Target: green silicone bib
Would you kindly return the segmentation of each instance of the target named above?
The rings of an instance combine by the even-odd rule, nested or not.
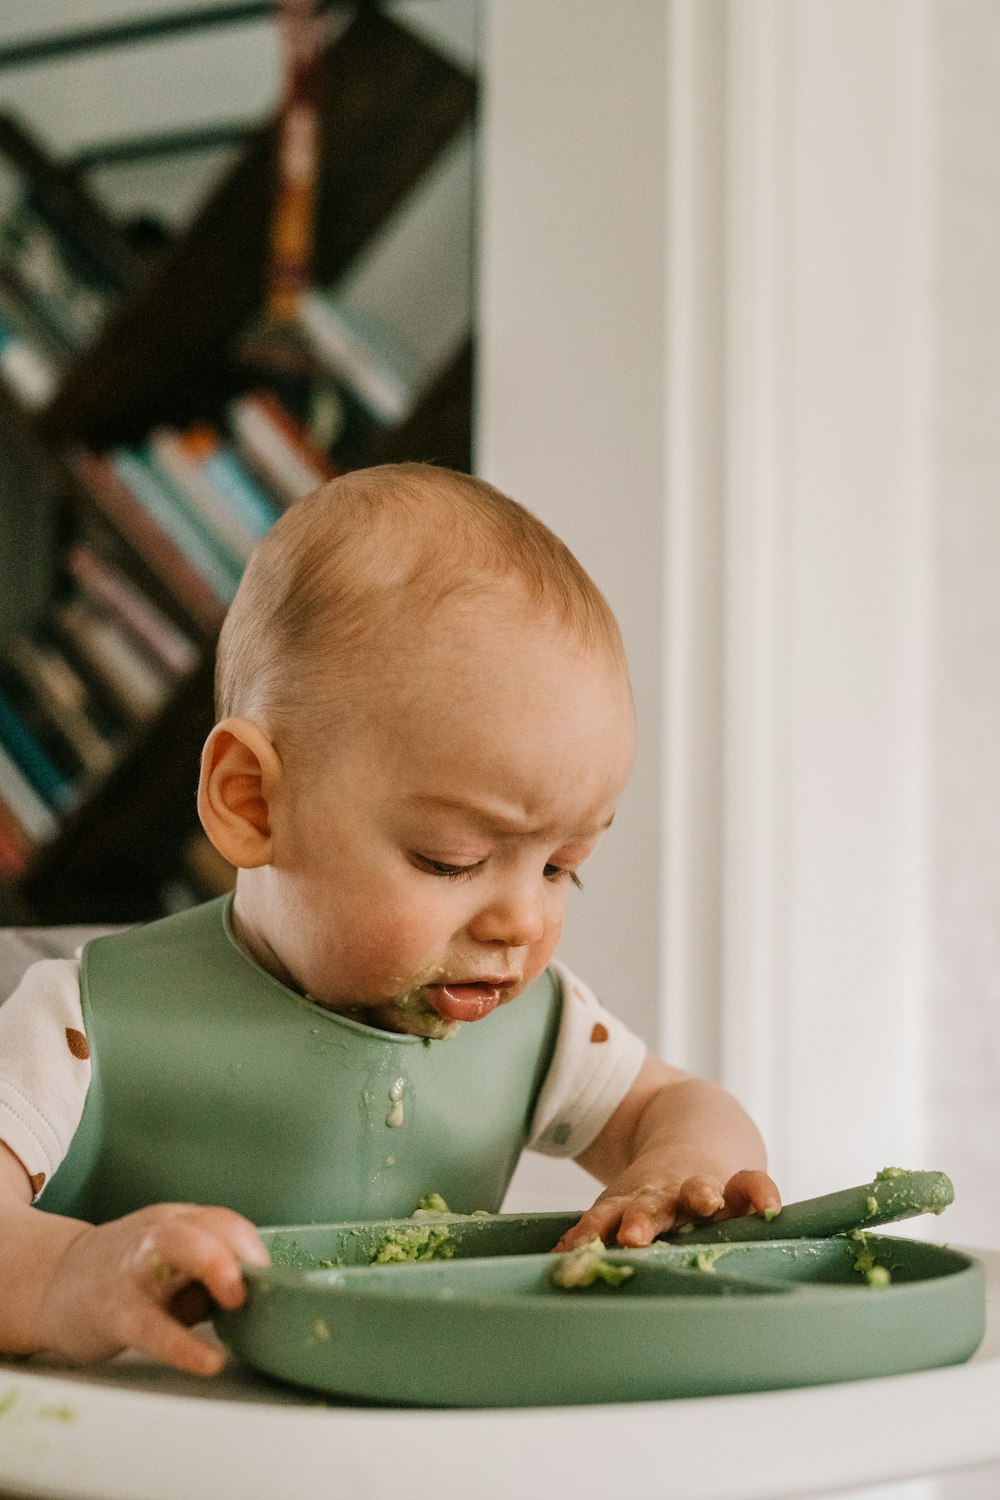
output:
[[[514,1170],[553,1050],[561,1003],[559,980],[548,970],[513,1002],[447,1040],[432,1042],[368,1027],[323,1010],[275,980],[238,946],[231,931],[228,896],[178,915],[87,944],[81,967],[83,1010],[94,1070],[83,1117],[66,1158],[39,1199],[39,1207],[100,1222],[158,1201],[184,1201],[229,1206],[258,1223],[299,1223],[403,1216],[429,1191],[441,1193],[454,1211],[497,1210]]]

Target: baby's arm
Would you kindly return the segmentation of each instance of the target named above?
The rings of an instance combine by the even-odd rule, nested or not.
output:
[[[780,1195],[765,1169],[765,1153],[760,1135],[740,1104],[721,1087],[688,1075],[648,1055],[631,1089],[593,1142],[577,1157],[578,1163],[608,1186],[588,1212],[558,1243],[562,1252],[597,1236],[631,1247],[646,1246],[660,1233],[684,1221],[780,1210]]]
[[[108,1357],[127,1347],[140,1350],[165,1363],[196,1374],[217,1374],[226,1357],[184,1326],[203,1315],[208,1303],[202,1288],[222,1307],[239,1307],[245,1295],[239,1263],[267,1264],[268,1255],[251,1223],[228,1209],[179,1204],[155,1205],[98,1227],[31,1207],[32,1189],[22,1162],[0,1142],[0,1352],[11,1354],[51,1352],[83,1363]]]

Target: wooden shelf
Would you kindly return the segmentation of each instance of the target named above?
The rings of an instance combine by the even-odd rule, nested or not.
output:
[[[159,420],[183,421],[220,414],[227,399],[249,379],[233,358],[234,342],[263,305],[266,288],[269,222],[275,186],[277,122],[261,133],[160,266],[74,368],[44,419],[53,440],[81,435],[94,445],[136,441]],[[315,281],[334,284],[457,132],[474,117],[476,82],[377,11],[360,13],[327,54],[322,76],[322,173],[316,213]]]
[[[238,341],[264,306],[279,121],[252,136],[244,154],[179,239],[149,263],[141,260],[72,173],[53,164],[11,121],[0,120],[0,149],[62,218],[91,243],[120,295],[97,338],[73,360],[53,401],[42,411],[25,411],[0,382],[0,421],[64,498],[64,534],[104,537],[146,596],[188,634],[198,646],[197,666],[176,683],[161,712],[130,735],[114,768],[96,781],[50,841],[37,847],[20,879],[0,881],[0,912],[42,922],[132,921],[160,914],[163,888],[177,871],[180,852],[196,826],[195,795],[200,748],[211,725],[215,628],[192,618],[168,583],[101,511],[69,459],[78,446],[95,452],[143,442],[155,427],[208,421],[222,424],[228,406],[254,379],[236,356]],[[321,174],[316,212],[315,282],[335,286],[440,154],[475,117],[476,81],[374,7],[362,6],[322,59]],[[354,465],[419,458],[467,470],[471,464],[472,343],[470,339],[425,392],[408,418],[393,429],[372,425],[370,439],[351,458]]]

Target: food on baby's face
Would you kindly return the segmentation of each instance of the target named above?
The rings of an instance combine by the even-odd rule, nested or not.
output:
[[[600,1281],[612,1286],[617,1286],[633,1275],[633,1267],[612,1262],[607,1257],[607,1249],[600,1237],[596,1236],[589,1241],[573,1250],[562,1254],[550,1274],[550,1279],[553,1285],[562,1289],[581,1289]]]

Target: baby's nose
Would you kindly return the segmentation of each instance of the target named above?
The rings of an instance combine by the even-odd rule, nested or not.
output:
[[[534,893],[518,888],[512,888],[495,894],[493,898],[481,907],[469,927],[470,933],[479,943],[500,943],[509,948],[527,947],[540,940],[544,932],[545,924],[541,900]]]

